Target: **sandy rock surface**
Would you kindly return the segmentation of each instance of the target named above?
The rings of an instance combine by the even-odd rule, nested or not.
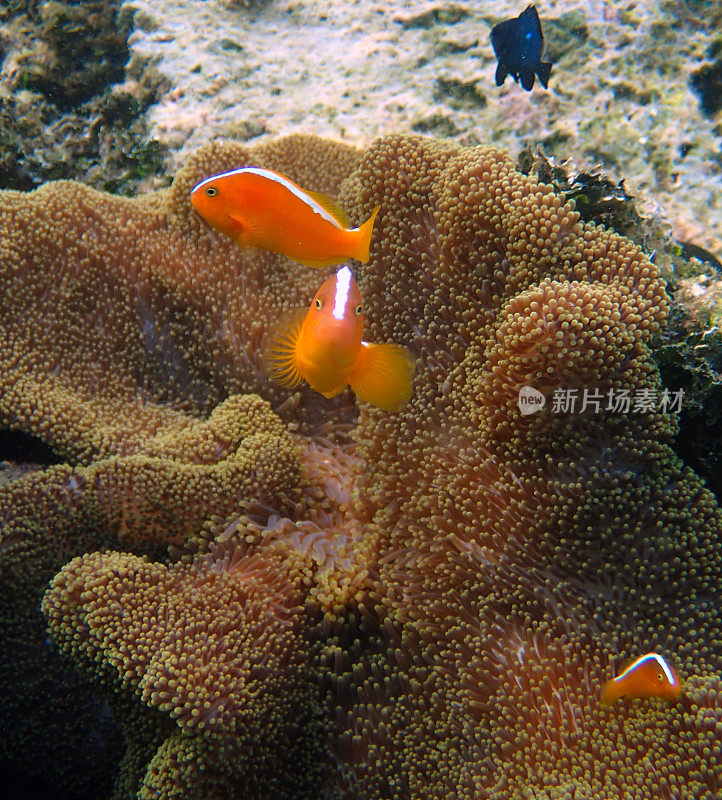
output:
[[[255,139],[302,130],[362,145],[384,132],[415,131],[468,143],[489,142],[515,152],[532,140],[560,159],[571,158],[583,168],[599,167],[624,181],[628,189],[664,209],[679,239],[694,241],[722,255],[722,122],[704,115],[690,79],[707,61],[721,13],[714,2],[607,0],[543,0],[537,4],[554,69],[548,91],[538,85],[528,94],[509,78],[500,89],[494,83],[496,62],[488,37],[495,23],[521,12],[523,5],[513,0],[402,3],[385,0],[273,0],[255,3],[229,0],[127,0],[124,10],[133,14],[135,30],[130,39],[131,70],[158,69],[172,88],[147,112],[151,135],[172,149],[172,169],[194,148],[215,138]]]

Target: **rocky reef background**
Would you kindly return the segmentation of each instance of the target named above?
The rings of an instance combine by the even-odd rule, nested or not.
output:
[[[0,178],[6,187],[23,188],[50,177],[78,177],[100,188],[131,190],[139,180],[153,176],[166,182],[191,150],[218,137],[247,141],[295,132],[315,133],[362,146],[378,135],[391,132],[427,133],[467,144],[490,143],[516,154],[529,142],[541,143],[546,153],[562,161],[572,157],[580,169],[599,167],[643,201],[646,214],[663,210],[677,239],[692,241],[719,256],[722,252],[720,177],[722,12],[716,0],[664,0],[642,3],[625,0],[544,0],[537,4],[554,69],[549,89],[526,93],[510,79],[499,89],[494,84],[495,59],[489,41],[489,28],[524,7],[513,0],[478,2],[358,0],[240,2],[232,0],[137,0],[90,3],[17,0],[0,12],[2,139],[0,143]]]

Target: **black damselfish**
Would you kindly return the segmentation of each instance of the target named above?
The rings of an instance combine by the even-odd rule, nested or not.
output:
[[[544,39],[538,14],[535,5],[529,5],[518,17],[504,21],[493,27],[490,35],[493,48],[498,61],[495,79],[498,86],[503,84],[507,75],[511,75],[525,90],[530,91],[534,85],[536,73],[545,89],[547,86],[552,66],[551,62],[542,61],[544,46]]]

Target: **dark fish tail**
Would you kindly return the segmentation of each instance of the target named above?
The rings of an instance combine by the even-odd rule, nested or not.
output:
[[[552,62],[540,62],[540,63],[536,71],[539,78],[544,88],[548,88],[548,82],[551,72],[552,66]]]
[[[535,80],[535,72],[532,70],[520,72],[520,78],[521,84],[526,91],[530,91],[533,87]]]

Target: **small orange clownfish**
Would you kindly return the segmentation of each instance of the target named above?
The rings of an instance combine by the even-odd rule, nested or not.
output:
[[[304,190],[282,174],[269,169],[245,167],[207,178],[196,185],[191,193],[191,204],[205,221],[244,247],[256,247],[283,254],[306,266],[317,267],[336,265],[350,258],[367,262],[374,222],[380,206],[376,207],[367,221],[358,228],[352,228],[346,215],[326,196]]]
[[[363,330],[362,297],[358,286],[348,266],[343,266],[323,283],[317,292],[307,312],[302,311],[280,325],[266,345],[265,354],[270,377],[283,386],[294,388],[303,379],[316,391],[328,398],[338,395],[349,385],[359,398],[379,408],[389,411],[399,411],[411,397],[415,360],[404,346],[389,344],[372,344],[362,341]]]
[[[610,705],[623,696],[638,698],[661,698],[672,701],[677,699],[682,691],[682,684],[664,658],[656,653],[648,653],[630,662],[619,675],[605,683],[602,692],[601,703]]]

